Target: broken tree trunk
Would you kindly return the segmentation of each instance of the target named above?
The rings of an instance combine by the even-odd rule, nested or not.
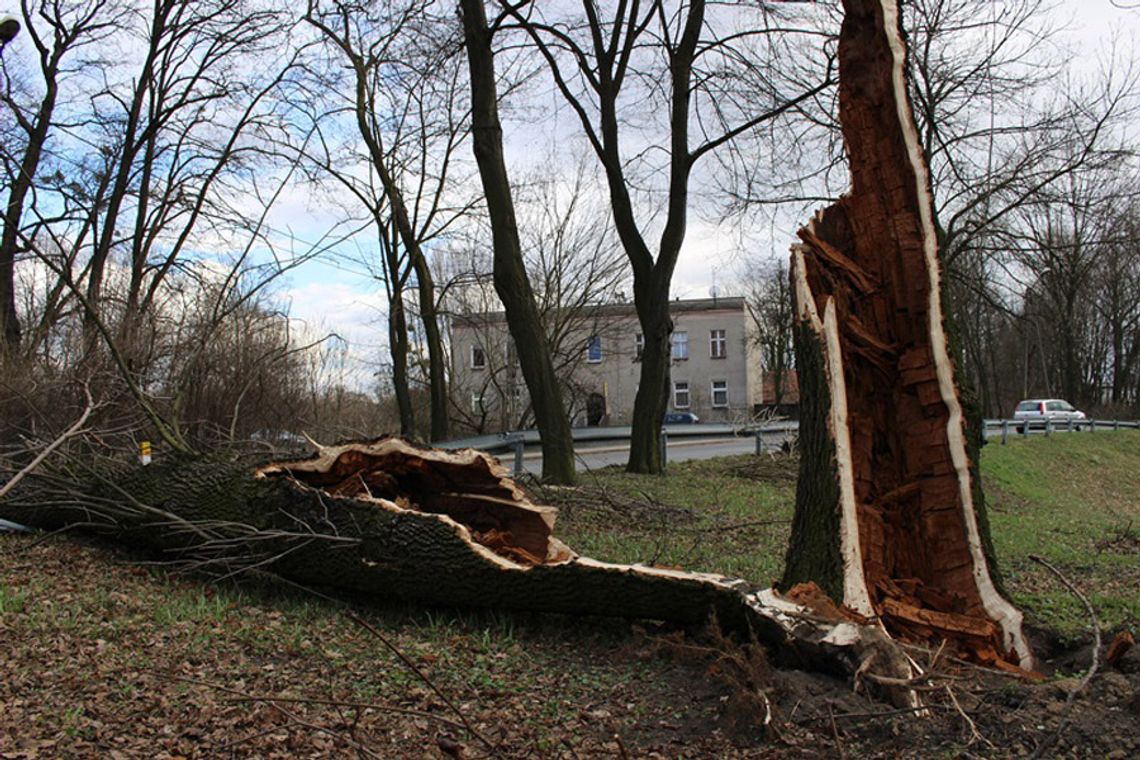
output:
[[[802,458],[793,531],[783,584],[813,580],[852,611],[881,621],[889,632],[910,640],[948,640],[965,656],[988,664],[1033,667],[1019,612],[1000,594],[991,571],[992,556],[977,470],[977,449],[957,385],[949,317],[944,311],[930,179],[921,150],[906,87],[905,48],[896,0],[844,0],[845,14],[839,45],[840,117],[851,170],[852,190],[799,231],[800,243],[793,248],[791,277],[798,323],[796,341],[802,403],[800,430]]]
[[[910,676],[905,659],[881,631],[813,603],[810,587],[782,597],[738,579],[638,565],[610,564],[579,556],[553,536],[555,509],[533,504],[493,458],[471,450],[452,452],[420,448],[396,438],[324,447],[313,457],[255,467],[232,460],[181,458],[148,467],[135,467],[82,493],[45,479],[52,492],[25,490],[0,503],[0,516],[45,528],[79,524],[128,542],[160,548],[176,560],[228,575],[259,567],[305,585],[318,585],[385,598],[438,605],[544,611],[578,615],[602,615],[703,624],[714,614],[723,626],[752,634],[776,647],[785,661],[851,674],[867,671],[896,680]],[[906,689],[879,688],[890,700],[910,706],[914,702]]]

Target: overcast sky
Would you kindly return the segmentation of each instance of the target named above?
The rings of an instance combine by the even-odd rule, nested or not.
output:
[[[375,368],[370,357],[384,358],[385,333],[383,285],[369,278],[361,265],[330,260],[307,265],[289,278],[284,289],[295,317],[315,332],[333,330],[350,341],[360,383]],[[800,220],[788,219],[782,222],[743,228],[736,222],[718,225],[690,215],[687,239],[673,281],[672,297],[689,298],[706,297],[715,281],[722,295],[733,294],[740,253],[739,240],[748,240],[748,256],[785,257]],[[1114,41],[1126,51],[1134,50],[1140,38],[1140,0],[1070,0],[1060,3],[1058,21],[1069,25],[1068,35],[1076,68],[1093,72]],[[315,237],[322,223],[321,210],[298,193],[276,210],[276,225],[294,230],[301,237]],[[508,152],[533,152],[533,145],[511,144],[512,134],[507,130]]]

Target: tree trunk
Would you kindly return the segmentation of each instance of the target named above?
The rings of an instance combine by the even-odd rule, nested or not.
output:
[[[636,473],[659,474],[664,470],[660,441],[661,424],[667,407],[670,393],[671,335],[673,327],[668,308],[668,298],[656,297],[651,287],[649,292],[639,297],[635,290],[635,304],[644,339],[638,388],[635,398],[627,471]]]
[[[524,265],[510,187],[502,150],[502,131],[497,109],[497,93],[490,31],[487,26],[482,0],[461,0],[460,5],[470,70],[472,94],[472,126],[475,155],[483,185],[493,234],[495,289],[504,306],[509,329],[532,403],[543,452],[543,479],[553,483],[572,484],[575,480],[574,453],[570,426],[562,400],[560,384],[551,359],[549,347]]]
[[[440,330],[438,313],[436,305],[433,276],[417,240],[415,247],[410,253],[417,280],[417,292],[419,296],[420,315],[428,351],[430,411],[430,440],[435,441],[447,440],[450,431],[447,380],[447,359]]]
[[[406,320],[402,291],[397,289],[389,302],[389,348],[392,361],[392,381],[400,422],[401,435],[410,438],[415,437],[415,416],[408,383],[408,341]]]
[[[33,122],[26,126],[28,140],[16,175],[13,179],[5,207],[3,231],[0,235],[0,338],[3,342],[0,354],[7,353],[15,354],[19,349],[22,335],[16,307],[15,280],[15,263],[25,203],[28,195],[32,190],[52,121],[59,86],[55,80],[58,50],[45,70],[45,92]]]
[[[792,281],[797,316],[796,347],[801,386],[801,469],[794,523],[783,586],[813,580],[854,612],[879,618],[890,632],[912,640],[948,639],[962,655],[996,666],[1033,666],[1019,612],[1000,594],[991,570],[993,559],[977,473],[978,430],[968,424],[969,412],[956,385],[952,324],[945,313],[930,184],[906,92],[903,39],[896,0],[844,0],[846,13],[840,38],[840,117],[852,174],[852,191],[800,230],[801,243],[792,249]]]
[[[40,492],[21,485],[0,503],[0,516],[49,529],[74,523],[134,543],[157,548],[175,560],[227,574],[258,567],[298,582],[424,604],[545,611],[579,615],[602,615],[704,624],[713,612],[724,628],[758,636],[802,664],[853,674],[858,670],[904,680],[909,672],[904,658],[878,629],[843,616],[806,586],[784,598],[725,576],[635,565],[615,565],[578,556],[552,534],[557,510],[533,504],[494,459],[473,450],[449,452],[419,448],[396,438],[324,447],[315,456],[256,467],[234,458],[175,458],[146,467],[132,466],[89,489]],[[912,696],[905,689],[885,692],[890,699],[912,706]],[[43,487],[54,488],[60,480],[48,479]]]

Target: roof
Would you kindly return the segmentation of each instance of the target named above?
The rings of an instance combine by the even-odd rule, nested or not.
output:
[[[670,311],[672,315],[689,312],[736,311],[744,312],[745,306],[745,298],[738,296],[695,299],[676,299],[670,302]],[[581,308],[584,317],[636,317],[635,304],[628,302],[588,305]],[[505,321],[505,312],[500,310],[453,315],[455,325],[469,324],[484,325],[488,323]]]

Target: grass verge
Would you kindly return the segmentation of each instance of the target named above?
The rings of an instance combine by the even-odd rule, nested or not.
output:
[[[1009,592],[1035,625],[1055,630],[1064,639],[1076,639],[1087,633],[1089,621],[1082,604],[1044,568],[1029,559],[1033,553],[1051,562],[1090,597],[1105,629],[1139,625],[1140,614],[1140,432],[1131,430],[1014,438],[1005,447],[994,443],[982,450],[982,470],[994,544]],[[743,577],[762,585],[769,584],[781,574],[793,510],[797,462],[793,457],[743,455],[735,457],[670,464],[667,478],[628,474],[616,467],[595,471],[582,479],[584,486],[571,492],[551,491],[541,494],[562,507],[557,531],[576,551],[599,559],[676,566]]]

